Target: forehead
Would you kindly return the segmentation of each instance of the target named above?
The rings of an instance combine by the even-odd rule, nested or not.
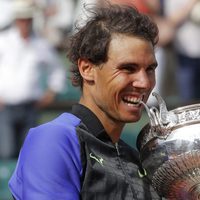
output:
[[[14,20],[18,23],[29,23],[33,21],[33,19],[31,18],[17,18]]]
[[[135,36],[131,36],[120,34],[115,34],[114,36],[113,34],[109,47],[108,54],[108,58],[111,59],[128,59],[128,58],[132,59],[141,58],[145,58],[145,60],[149,60],[148,59],[152,60],[153,63],[155,59],[155,55],[154,48],[151,42],[145,39]]]

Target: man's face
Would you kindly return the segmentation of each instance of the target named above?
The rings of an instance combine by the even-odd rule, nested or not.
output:
[[[30,36],[32,29],[32,18],[27,18],[25,19],[17,19],[16,18],[15,23],[19,30],[22,37],[26,39],[27,38]]]
[[[139,102],[141,100],[146,102],[155,84],[155,69],[157,65],[154,53],[154,49],[151,43],[143,39],[136,37],[120,35],[120,34],[114,36],[110,44],[108,55],[108,61],[99,67],[95,67],[95,84],[93,94],[93,100],[98,107],[100,116],[104,113],[107,117],[113,121],[119,123],[134,122],[139,120],[141,116],[142,106]]]

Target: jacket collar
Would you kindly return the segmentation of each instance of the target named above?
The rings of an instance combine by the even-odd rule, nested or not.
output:
[[[104,137],[106,133],[107,137],[108,136],[102,124],[95,114],[88,108],[81,104],[76,104],[72,106],[72,110],[71,113],[77,116],[87,127],[90,132],[97,137],[101,137],[103,133]]]

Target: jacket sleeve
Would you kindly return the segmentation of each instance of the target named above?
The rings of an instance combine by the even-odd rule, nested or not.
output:
[[[14,173],[9,182],[9,186],[12,193],[16,200],[53,200],[57,199],[62,200],[78,200],[80,197],[80,178],[82,174],[82,169],[80,157],[80,148],[78,139],[74,127],[66,128],[68,129],[50,124],[46,124],[30,130],[20,153],[19,159]]]

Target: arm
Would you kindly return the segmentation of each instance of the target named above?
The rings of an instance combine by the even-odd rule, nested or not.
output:
[[[63,92],[66,88],[67,87],[66,82],[67,75],[66,68],[63,63],[61,58],[56,51],[49,45],[47,45],[42,48],[44,48],[43,52],[44,52],[42,57],[44,65],[43,67],[45,72],[46,77],[44,78],[45,80],[45,90],[43,95],[39,101],[38,100],[37,106],[40,108],[44,108],[48,106],[53,103],[57,95],[58,94]]]
[[[158,14],[160,9],[160,1],[158,0],[144,0],[149,8],[151,8],[152,12],[152,16],[153,18],[157,24],[159,29],[159,41],[158,45],[163,46],[167,44],[172,41],[176,32],[178,27],[189,17],[191,11],[198,0],[190,0],[182,2],[172,0],[168,0],[164,1],[164,11],[166,15],[165,16],[161,16]],[[180,4],[180,5],[177,4],[181,3]]]
[[[38,101],[36,106],[39,108],[45,108],[50,105],[55,101],[56,96],[56,92],[52,91],[47,89],[42,97],[42,99],[41,97],[39,101]]]
[[[172,12],[168,13],[167,14],[167,18],[173,27],[175,28],[179,26],[181,24],[189,17],[190,13],[192,10],[194,6],[198,1],[199,0],[189,0],[187,1],[182,3],[178,8],[179,9],[174,9]],[[175,2],[170,1],[169,4],[169,6],[174,7],[173,4]],[[168,2],[165,3],[165,8],[167,4],[168,6]]]

